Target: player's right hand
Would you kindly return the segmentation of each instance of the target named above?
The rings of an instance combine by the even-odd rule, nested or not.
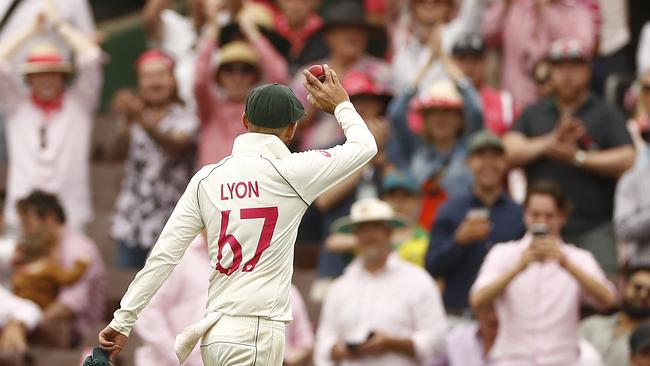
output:
[[[99,342],[101,349],[107,352],[108,356],[111,361],[114,361],[117,355],[124,347],[128,339],[129,338],[108,326],[99,333]]]
[[[326,64],[324,65],[325,75],[325,81],[321,82],[307,70],[302,71],[305,77],[304,85],[309,94],[308,99],[315,107],[328,113],[333,114],[336,107],[341,103],[349,100],[349,96],[341,84],[338,77],[334,71]]]

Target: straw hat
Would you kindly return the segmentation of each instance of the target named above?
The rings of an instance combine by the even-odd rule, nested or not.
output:
[[[407,221],[395,214],[391,206],[387,203],[376,198],[366,198],[358,201],[353,204],[350,211],[350,215],[336,220],[332,225],[332,230],[343,233],[353,233],[357,224],[368,222],[384,222],[393,228],[399,228],[407,225]]]
[[[223,46],[219,51],[219,57],[217,69],[224,64],[236,62],[240,62],[256,66],[259,64],[259,58],[253,47],[249,43],[241,41],[233,41]]]
[[[56,47],[50,44],[40,44],[33,47],[28,54],[26,59],[21,68],[21,73],[25,75],[28,74],[52,72],[72,73],[72,65],[64,57],[61,51]]]

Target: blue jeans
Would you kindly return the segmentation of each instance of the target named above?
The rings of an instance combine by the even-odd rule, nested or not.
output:
[[[122,240],[117,240],[117,251],[116,262],[118,268],[127,269],[139,269],[143,268],[150,250],[141,247],[136,244],[127,242]]]

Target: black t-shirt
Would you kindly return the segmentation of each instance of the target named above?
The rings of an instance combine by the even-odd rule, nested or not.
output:
[[[563,186],[573,205],[573,211],[564,230],[565,235],[571,236],[583,233],[602,223],[612,219],[614,193],[617,180],[599,175],[584,169],[543,157],[525,166],[529,184],[543,178],[555,180]],[[591,94],[585,102],[577,111],[574,116],[583,122],[587,135],[579,140],[580,148],[589,151],[604,150],[633,143],[626,127],[624,118],[618,111]],[[536,137],[550,133],[555,127],[559,119],[559,113],[552,99],[547,99],[527,108],[522,114],[512,130],[520,132],[529,137]]]

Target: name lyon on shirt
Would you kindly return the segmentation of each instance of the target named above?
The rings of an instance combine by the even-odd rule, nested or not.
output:
[[[239,199],[256,197],[259,198],[259,188],[258,181],[253,182],[249,181],[247,182],[235,182],[231,183],[221,184],[221,200],[227,200],[239,198]]]

